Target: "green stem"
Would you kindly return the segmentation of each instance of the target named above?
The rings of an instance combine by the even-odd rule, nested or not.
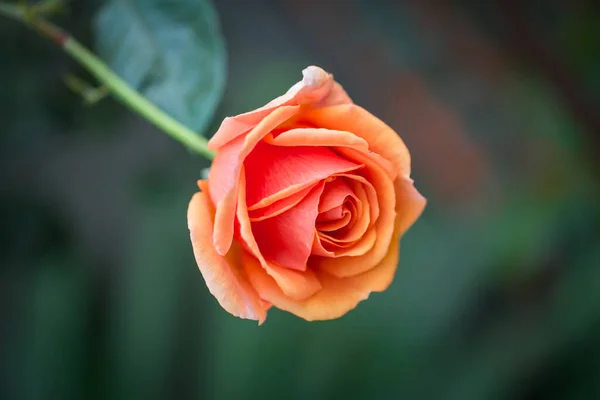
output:
[[[117,75],[100,59],[62,29],[43,19],[38,15],[32,14],[29,9],[10,4],[0,3],[0,14],[23,23],[51,40],[60,47],[80,64],[111,92],[117,99],[176,140],[199,153],[211,161],[214,157],[214,153],[208,149],[207,140],[199,135],[189,128],[171,117],[131,87]]]

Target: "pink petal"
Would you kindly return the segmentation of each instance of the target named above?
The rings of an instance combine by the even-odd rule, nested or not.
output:
[[[245,166],[248,173],[248,188],[247,199],[251,209],[255,209],[258,203],[267,203],[267,199],[286,189],[293,188],[295,192],[337,173],[347,172],[360,168],[362,164],[353,162],[339,156],[328,148],[318,147],[285,147],[275,146],[264,143],[259,143],[245,160]]]
[[[244,245],[248,252],[256,258],[263,268],[263,272],[272,277],[284,293],[291,298],[299,300],[309,297],[321,289],[321,285],[315,274],[312,270],[301,271],[297,271],[281,267],[270,261],[265,260],[259,248],[252,231],[252,226],[248,214],[245,195],[246,189],[245,172],[242,167],[240,183],[240,190],[238,194],[237,213],[237,220],[239,224],[239,235],[240,242]]]
[[[347,207],[342,204],[334,207],[328,210],[324,211],[320,211],[320,212],[317,218],[317,223],[324,222],[328,222],[335,221],[349,215],[349,211]]]
[[[297,192],[282,198],[262,208],[259,208],[249,211],[250,221],[255,222],[276,216],[288,210],[298,204],[317,184],[313,184]]]
[[[273,129],[293,116],[297,112],[298,107],[287,106],[279,108],[270,114],[246,135],[238,138],[222,148],[217,154],[212,164],[209,177],[211,198],[216,207],[214,238],[214,244],[218,253],[222,255],[226,253],[231,245],[233,237],[234,226],[235,206],[239,181],[240,168],[246,157],[263,137]]]
[[[323,190],[323,184],[316,186],[299,204],[287,211],[272,218],[252,223],[252,230],[262,254],[265,258],[285,267],[302,271],[306,270],[306,264],[311,252],[315,228],[315,223],[318,212],[318,206],[319,198]]]

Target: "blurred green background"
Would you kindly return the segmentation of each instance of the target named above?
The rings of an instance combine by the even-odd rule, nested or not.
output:
[[[168,44],[138,38],[129,31],[138,22],[98,1],[74,1],[54,20],[104,57],[117,46],[132,46],[113,55],[112,64],[165,108],[179,106],[179,116],[210,137],[223,117],[250,110],[285,92],[307,65],[317,64],[332,72],[353,98],[397,130],[411,149],[416,187],[430,200],[423,216],[403,239],[400,265],[393,285],[337,321],[309,323],[273,308],[264,326],[227,315],[210,295],[194,262],[186,224],[186,209],[205,162],[109,97],[89,107],[61,81],[68,72],[86,77],[82,70],[55,46],[13,21],[0,18],[0,399],[234,399],[257,398],[290,399],[600,399],[600,107],[600,9],[596,1],[521,1],[229,0],[214,1],[216,12],[205,22],[180,11],[167,18],[174,27]],[[174,81],[157,89],[139,76],[168,76],[172,72],[199,81]],[[160,55],[166,69],[140,72],[143,54]],[[137,8],[143,22],[145,2],[120,1]],[[200,50],[201,64],[184,52]],[[157,12],[182,3],[164,2]],[[197,89],[204,78],[214,89]]]

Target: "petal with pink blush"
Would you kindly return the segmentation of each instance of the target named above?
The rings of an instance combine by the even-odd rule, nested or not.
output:
[[[245,271],[241,265],[241,256],[239,246],[234,246],[226,256],[221,256],[215,251],[212,241],[212,215],[210,201],[206,193],[196,193],[191,200],[188,210],[188,225],[194,254],[199,268],[209,290],[223,308],[233,315],[241,318],[257,320],[261,323],[266,319],[266,308],[256,291],[249,282]]]
[[[303,71],[303,80],[294,85],[283,95],[255,110],[225,119],[218,130],[208,143],[209,149],[216,150],[250,130],[262,120],[279,107],[291,105],[309,104],[318,107],[352,103],[351,99],[340,85],[333,80],[333,76],[318,67],[310,66]]]
[[[334,221],[340,219],[349,214],[348,208],[343,206],[343,204],[338,205],[324,211],[319,210],[320,212],[317,218],[317,222],[329,222]]]
[[[214,236],[214,244],[218,253],[223,255],[227,252],[233,239],[235,208],[240,168],[246,157],[263,137],[274,128],[293,116],[297,112],[298,107],[287,106],[279,108],[270,114],[245,136],[238,138],[221,149],[217,154],[212,164],[209,177],[211,192],[211,198],[216,207]]]
[[[271,131],[294,116],[300,108],[289,106],[278,109],[263,120],[246,135],[237,138],[229,143],[218,151],[212,163],[209,178],[211,189],[211,197],[213,204],[217,204],[230,192],[237,186],[239,175],[239,168],[249,154],[260,141]]]
[[[284,213],[262,221],[252,223],[252,230],[258,246],[266,260],[271,261],[288,268],[304,271],[312,248],[316,218],[318,214],[318,206],[319,198],[323,190],[323,184],[316,187],[297,205]]]
[[[330,210],[318,216],[316,226],[319,232],[329,232],[337,230],[348,225],[352,217],[350,211],[346,209],[341,211],[340,215],[330,219],[325,219],[328,218],[327,214],[338,209]],[[324,216],[321,220],[321,216]]]
[[[265,203],[267,199],[289,188],[294,188],[295,191],[301,190],[334,174],[352,171],[361,168],[362,164],[353,162],[341,157],[330,149],[321,147],[285,147],[275,146],[260,142],[248,156],[245,162],[246,171],[253,171],[248,177],[248,187],[247,200],[251,210],[257,208],[259,203]]]
[[[305,197],[304,191],[308,190],[309,191],[317,185],[319,181],[310,181],[289,186],[273,194],[263,198],[259,201],[248,208],[249,211],[256,211],[273,206],[277,207],[276,203],[294,201],[299,197]],[[293,200],[286,200],[289,196]]]
[[[263,268],[262,273],[270,276],[274,279],[285,294],[291,298],[296,299],[303,299],[312,295],[322,288],[313,270],[300,271],[296,271],[279,266],[269,261],[264,258],[253,235],[251,222],[248,215],[245,192],[246,187],[245,172],[242,168],[236,216],[239,224],[239,236],[240,241],[250,254],[256,258]]]
[[[314,184],[307,187],[280,199],[264,207],[249,210],[250,221],[255,222],[276,216],[288,210],[298,204],[317,184]]]

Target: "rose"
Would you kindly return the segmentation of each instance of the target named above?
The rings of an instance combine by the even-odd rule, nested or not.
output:
[[[225,310],[238,317],[264,321],[271,305],[308,320],[336,319],[354,308],[372,292],[384,291],[392,282],[399,257],[399,239],[423,211],[426,201],[414,187],[410,176],[410,155],[404,143],[392,129],[361,107],[354,105],[342,87],[325,70],[312,66],[303,70],[303,80],[291,87],[287,93],[256,110],[225,119],[208,145],[217,152],[207,180],[197,182],[201,191],[193,196],[188,209],[188,224],[196,261],[210,291]]]

